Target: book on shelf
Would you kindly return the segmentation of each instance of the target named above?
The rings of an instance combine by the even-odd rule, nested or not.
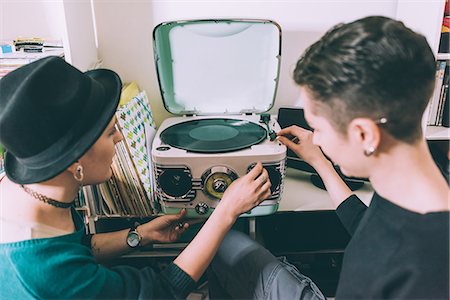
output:
[[[444,84],[441,89],[441,93],[439,102],[437,119],[436,121],[436,125],[441,126],[443,126],[443,120],[444,114],[449,112],[448,111],[446,112],[445,110],[445,104],[448,98],[448,87],[449,87],[448,83],[446,84]]]
[[[446,86],[446,91],[444,97],[444,101],[442,111],[441,121],[440,125],[448,128],[449,126],[450,128],[450,120],[449,122],[450,114],[449,106],[450,104],[450,93],[448,83]]]
[[[439,100],[437,117],[435,121],[437,126],[442,126],[449,127],[448,122],[448,115],[449,113],[448,108],[449,94],[450,66],[450,62],[448,59],[446,62],[445,72],[444,70],[444,76],[441,88],[441,92]]]
[[[429,111],[427,122],[427,125],[438,125],[443,124],[442,120],[445,114],[444,110],[448,92],[449,78],[449,60],[438,60],[436,63],[436,68],[435,85],[434,90],[432,96],[430,100]]]

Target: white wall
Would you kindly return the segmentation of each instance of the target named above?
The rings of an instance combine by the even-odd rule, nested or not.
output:
[[[47,41],[56,41],[61,42],[64,46],[66,60],[82,70],[86,70],[97,61],[97,49],[95,41],[91,4],[91,0],[0,0],[0,41],[5,41],[10,42],[19,37],[40,37]]]
[[[157,124],[170,115],[164,109],[161,99],[153,59],[152,30],[157,24],[166,21],[201,18],[253,18],[272,19],[282,26],[282,60],[279,87],[274,107],[270,112],[275,113],[280,106],[298,105],[297,89],[291,78],[291,74],[296,61],[306,47],[318,39],[327,29],[340,22],[347,22],[370,15],[382,15],[399,19],[412,28],[426,35],[433,49],[437,50],[444,0],[286,0],[282,1],[226,0],[200,0],[194,1],[184,0],[127,0],[93,0],[98,40],[98,49],[96,49],[90,5],[91,0],[0,0],[0,40],[11,40],[19,36],[38,36],[47,39],[62,39],[68,50],[68,60],[84,71],[99,57],[103,60],[103,66],[117,71],[124,82],[136,81],[140,87],[148,92]]]
[[[90,0],[63,0],[65,23],[65,34],[63,39],[66,56],[66,60],[70,62],[81,70],[85,71],[91,68],[96,64],[98,59],[97,54],[97,49],[94,23],[92,7]]]
[[[153,5],[150,1],[108,1],[94,0],[94,6],[98,40],[98,56],[102,59],[104,67],[110,68],[118,72],[124,82],[136,81],[141,89],[145,89],[149,96],[155,119],[158,125],[168,114],[163,107],[161,100],[154,63],[153,56],[152,31],[157,22],[154,18]]]
[[[64,34],[63,18],[63,8],[61,0],[49,1],[22,1],[18,0],[12,1],[4,0],[0,0],[0,41],[13,40],[18,37],[40,37],[49,40],[61,40]]]
[[[105,67],[109,67],[117,71],[125,82],[135,80],[141,88],[146,90],[149,95],[157,124],[169,115],[164,109],[161,99],[153,60],[152,39],[152,30],[158,24],[165,21],[204,18],[258,18],[274,20],[282,26],[282,60],[279,87],[274,108],[270,111],[275,113],[280,106],[293,105],[298,105],[297,89],[291,78],[291,74],[296,61],[306,47],[318,39],[328,29],[337,23],[350,21],[369,15],[383,15],[395,18],[397,7],[397,1],[349,0],[333,0],[323,1],[319,0],[279,1],[238,1],[232,0],[206,1],[111,1],[94,0],[95,13],[99,40],[99,55],[102,59]]]
[[[441,32],[441,28],[445,3],[445,0],[398,0],[396,19],[403,21],[408,26],[412,29],[424,35],[425,36],[433,51],[436,54],[438,50]]]

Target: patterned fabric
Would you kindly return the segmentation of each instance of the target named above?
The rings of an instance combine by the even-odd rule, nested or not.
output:
[[[141,181],[149,199],[152,199],[152,184],[151,159],[149,153],[151,146],[151,142],[155,133],[156,126],[154,121],[152,115],[148,99],[145,90],[133,98],[127,103],[119,108],[116,114],[117,119],[120,126],[126,143],[131,153],[131,157],[139,175]]]

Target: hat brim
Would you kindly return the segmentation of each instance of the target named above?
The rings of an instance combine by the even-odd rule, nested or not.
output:
[[[41,182],[48,180],[58,175],[68,168],[73,163],[87,152],[98,139],[101,135],[113,117],[117,109],[119,103],[122,85],[119,77],[115,72],[105,69],[97,69],[84,73],[103,87],[104,91],[102,99],[90,99],[93,101],[98,101],[95,106],[96,114],[98,118],[83,135],[75,142],[61,152],[60,157],[56,159],[54,163],[37,168],[31,168],[21,163],[20,160],[10,153],[6,152],[5,157],[5,172],[9,179],[18,184],[27,184]]]

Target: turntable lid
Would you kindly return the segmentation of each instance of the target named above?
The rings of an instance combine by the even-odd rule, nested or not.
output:
[[[163,23],[157,26],[153,31],[155,59],[159,82],[164,105],[169,112],[176,114],[193,114],[202,115],[225,114],[260,113],[270,109],[273,105],[278,84],[280,60],[281,30],[278,24],[267,20],[195,20]]]

